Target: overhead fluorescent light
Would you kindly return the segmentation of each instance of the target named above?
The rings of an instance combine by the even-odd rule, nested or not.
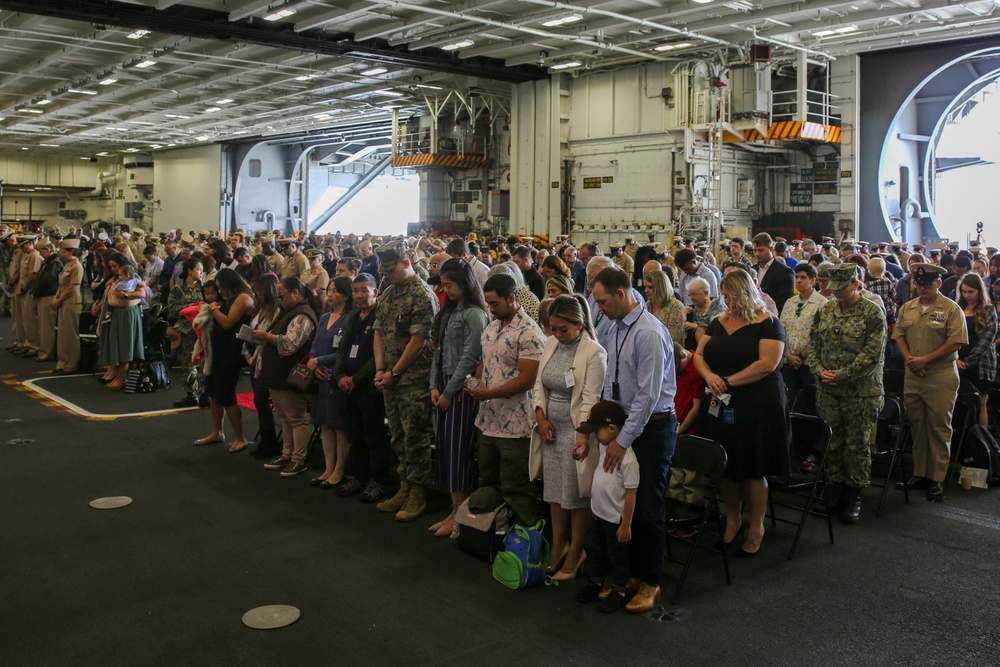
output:
[[[835,33],[842,34],[854,32],[858,30],[858,26],[854,25],[849,25],[851,26],[846,26],[835,29]]]
[[[144,69],[156,65],[158,61],[148,59],[138,63],[134,65],[135,68]]]
[[[154,144],[149,146],[150,149],[157,149],[162,148],[162,145],[156,144]]]
[[[313,74],[302,75],[294,78],[297,81],[307,81],[316,78],[318,78],[322,75],[315,73],[311,73]]]
[[[129,123],[147,126],[152,126],[156,124],[151,122],[137,121],[128,121]]]
[[[380,74],[386,73],[388,71],[387,68],[381,67],[376,67],[360,72],[360,75],[365,76],[374,76]]]
[[[91,158],[87,156],[83,156],[78,159],[85,160],[90,160]]]
[[[404,97],[403,93],[398,92],[390,90],[377,90],[375,91],[371,91],[371,94],[388,96],[391,97]]]
[[[441,47],[443,50],[450,51],[468,47],[474,45],[474,41],[470,39],[463,39],[463,40],[450,44]]]
[[[332,115],[325,113],[321,113],[323,114],[317,114],[312,117],[316,119],[317,120],[325,120],[329,119],[333,117]]]
[[[96,95],[99,93],[96,91],[89,90],[85,89],[79,89],[71,88],[66,91],[69,93],[91,95]]]
[[[127,35],[126,36],[127,39],[131,39],[135,40],[140,39],[147,36],[151,34],[151,30],[138,29]]]
[[[815,37],[825,37],[837,34],[845,34],[854,32],[858,30],[858,26],[854,25],[850,25],[848,26],[843,26],[835,28],[827,28],[811,33]]]
[[[688,42],[683,42],[677,43],[666,44],[654,47],[654,51],[660,52],[685,48],[692,46],[692,44]]]
[[[58,145],[45,143],[41,143],[37,145],[41,147],[59,147]]]
[[[579,21],[583,18],[580,14],[571,14],[559,18],[551,19],[542,23],[543,26],[548,27],[555,27]]]
[[[119,80],[118,79],[114,77],[108,77],[98,82],[101,85],[110,85],[115,83]]]
[[[416,84],[416,87],[425,89],[434,90],[441,90],[444,89],[440,86],[433,85],[427,84]]]
[[[45,112],[41,111],[43,110],[37,109],[22,108],[22,109],[17,110],[23,113],[41,114]]]
[[[725,6],[735,11],[750,11],[753,9],[753,5],[745,0],[735,0],[737,1],[729,2],[725,3]]]
[[[555,65],[550,67],[551,70],[561,70],[576,67],[582,66],[582,63],[578,61],[571,61],[571,62]]]
[[[178,119],[187,119],[191,116],[172,114],[165,114],[163,115],[167,118]]]
[[[205,141],[209,139],[210,138],[206,135],[201,135],[194,137],[194,140],[199,141]]]
[[[47,99],[43,99],[36,102],[35,103],[36,105],[41,106],[51,104],[52,100]]]
[[[216,101],[217,106],[218,105],[222,105],[229,104],[234,102],[234,99],[229,98],[225,98]]]
[[[216,112],[221,111],[221,107],[210,107],[206,109],[205,108],[204,113],[212,113]]]
[[[296,13],[294,9],[285,8],[285,9],[280,10],[264,16],[264,20],[271,21],[275,21],[283,19],[295,14]]]
[[[99,152],[95,155],[100,156],[108,156],[109,154],[110,153],[105,151],[103,152]]]
[[[712,2],[714,0],[692,0],[692,2],[699,4],[708,4]]]
[[[814,37],[822,37],[829,36],[835,34],[835,31],[831,29],[823,29],[825,30],[820,30],[812,33]]]

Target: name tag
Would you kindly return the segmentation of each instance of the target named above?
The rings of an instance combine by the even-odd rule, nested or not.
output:
[[[341,345],[342,335],[335,335],[333,339],[333,348],[337,348]]]
[[[359,345],[352,345],[350,350],[349,357],[353,359],[356,358],[359,352]]]
[[[565,383],[567,388],[571,388],[575,386],[575,381],[573,369],[570,369],[564,373],[564,377]]]

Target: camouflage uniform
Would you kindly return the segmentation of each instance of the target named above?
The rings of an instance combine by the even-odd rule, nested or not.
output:
[[[182,365],[182,371],[185,393],[204,393],[205,387],[202,366],[193,364],[192,359],[197,336],[190,320],[180,315],[180,311],[202,300],[202,289],[200,284],[190,287],[182,282],[173,287],[170,293],[168,301],[168,321],[177,320],[172,327],[182,336],[178,352],[178,358]]]
[[[831,482],[857,489],[865,488],[869,483],[871,462],[869,438],[883,403],[882,375],[886,334],[886,321],[880,309],[874,303],[862,298],[846,312],[842,312],[836,301],[831,301],[822,306],[816,314],[809,341],[809,355],[806,360],[816,378],[818,413],[831,427],[833,433],[827,463]],[[826,370],[837,370],[837,386],[822,384],[819,375]]]
[[[384,370],[390,371],[399,359],[413,335],[426,337],[424,348],[416,359],[397,379],[393,387],[383,392],[392,447],[399,460],[397,469],[400,479],[418,485],[431,485],[432,435],[432,422],[433,410],[429,400],[428,382],[432,357],[431,332],[433,321],[439,307],[439,301],[429,286],[416,277],[403,284],[389,286],[379,299],[375,330],[381,332]]]

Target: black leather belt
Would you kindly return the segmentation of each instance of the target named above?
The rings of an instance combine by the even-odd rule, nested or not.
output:
[[[671,410],[666,412],[654,413],[650,415],[649,421],[667,419],[673,416],[674,412]]]

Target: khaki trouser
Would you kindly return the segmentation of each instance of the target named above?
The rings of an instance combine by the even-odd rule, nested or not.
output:
[[[921,379],[907,370],[904,387],[904,404],[912,430],[914,469],[914,477],[925,477],[938,482],[945,480],[950,459],[950,442],[952,435],[952,418],[959,385],[959,377],[954,363],[949,367],[936,370]]]
[[[74,372],[78,370],[81,353],[79,333],[79,321],[82,307],[79,300],[69,299],[60,304],[58,311],[58,329],[56,341],[57,359],[57,368],[69,372]]]
[[[38,310],[37,312],[38,301],[30,295],[27,294],[22,297],[22,316],[25,335],[24,343],[24,347],[33,351],[38,351],[39,345]]]
[[[11,313],[14,343],[17,346],[23,346],[26,338],[24,327],[24,322],[22,314],[24,296],[14,295],[12,298]]]
[[[282,426],[282,456],[290,458],[293,462],[298,463],[304,462],[306,457],[308,444],[314,428],[310,423],[307,413],[308,397],[304,394],[288,389],[271,389],[270,392],[276,415]]]
[[[39,360],[47,360],[55,358],[56,350],[56,318],[57,312],[53,304],[54,296],[47,296],[36,301],[39,333]]]

